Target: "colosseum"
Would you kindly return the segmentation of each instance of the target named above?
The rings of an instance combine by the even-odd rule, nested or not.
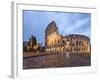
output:
[[[53,20],[47,27],[45,31],[45,51],[50,52],[62,52],[77,53],[91,53],[91,45],[90,40],[87,36],[79,34],[71,34],[63,36],[64,35],[59,34],[57,25],[56,24]]]

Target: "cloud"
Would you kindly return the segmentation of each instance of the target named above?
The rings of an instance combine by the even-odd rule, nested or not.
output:
[[[23,16],[24,17],[23,22],[24,25],[23,30],[23,36],[24,40],[28,40],[29,38],[32,34],[37,37],[37,40],[41,43],[43,43],[45,38],[45,30],[49,23],[53,21],[55,21],[58,27],[59,31],[60,34],[65,35],[73,33],[83,34],[88,36],[90,37],[91,30],[90,32],[91,24],[90,26],[91,17],[89,13],[75,13],[71,12],[73,13],[57,12],[48,12],[44,11],[46,12],[42,11],[24,11]]]
[[[59,23],[59,31],[62,32],[60,33],[64,35],[74,33],[79,33],[77,34],[81,33],[80,34],[84,32],[85,30],[89,30],[90,28],[90,17],[87,17],[83,18],[85,17],[82,18],[82,14],[80,15],[81,14],[76,14],[72,15],[72,14],[67,16],[70,16],[66,18],[66,17],[61,19],[61,21],[63,22]],[[84,14],[84,16],[85,16],[85,15]]]

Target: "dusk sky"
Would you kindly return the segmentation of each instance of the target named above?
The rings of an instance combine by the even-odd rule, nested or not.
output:
[[[91,14],[89,13],[79,13],[71,12],[73,13],[65,12],[54,12],[38,11],[32,11],[24,10],[23,13],[23,39],[24,41],[28,41],[31,36],[31,35],[35,36],[38,42],[44,44],[45,38],[45,30],[49,23],[53,21],[55,21],[58,28],[60,34],[64,36],[64,35],[73,34],[80,34],[88,36],[90,39],[91,37]]]

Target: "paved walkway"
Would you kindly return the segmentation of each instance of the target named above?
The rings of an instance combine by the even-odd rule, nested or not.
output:
[[[69,55],[65,54],[67,55],[57,54],[53,54],[55,55],[50,55],[40,56],[34,57],[24,58],[23,63],[24,70],[25,69],[30,69],[39,68],[43,68],[58,67],[68,67],[83,66],[90,66],[90,61],[82,57],[78,56],[74,54],[67,54]]]
[[[66,62],[68,60],[70,62],[66,63],[66,66],[72,67],[75,66],[89,66],[90,65],[90,61],[82,57],[78,56],[74,54],[70,54],[69,58],[66,58]]]

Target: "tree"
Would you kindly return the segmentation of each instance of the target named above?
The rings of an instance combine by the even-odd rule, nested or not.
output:
[[[32,43],[32,47],[37,44],[37,42],[36,37],[32,35],[31,37]]]

